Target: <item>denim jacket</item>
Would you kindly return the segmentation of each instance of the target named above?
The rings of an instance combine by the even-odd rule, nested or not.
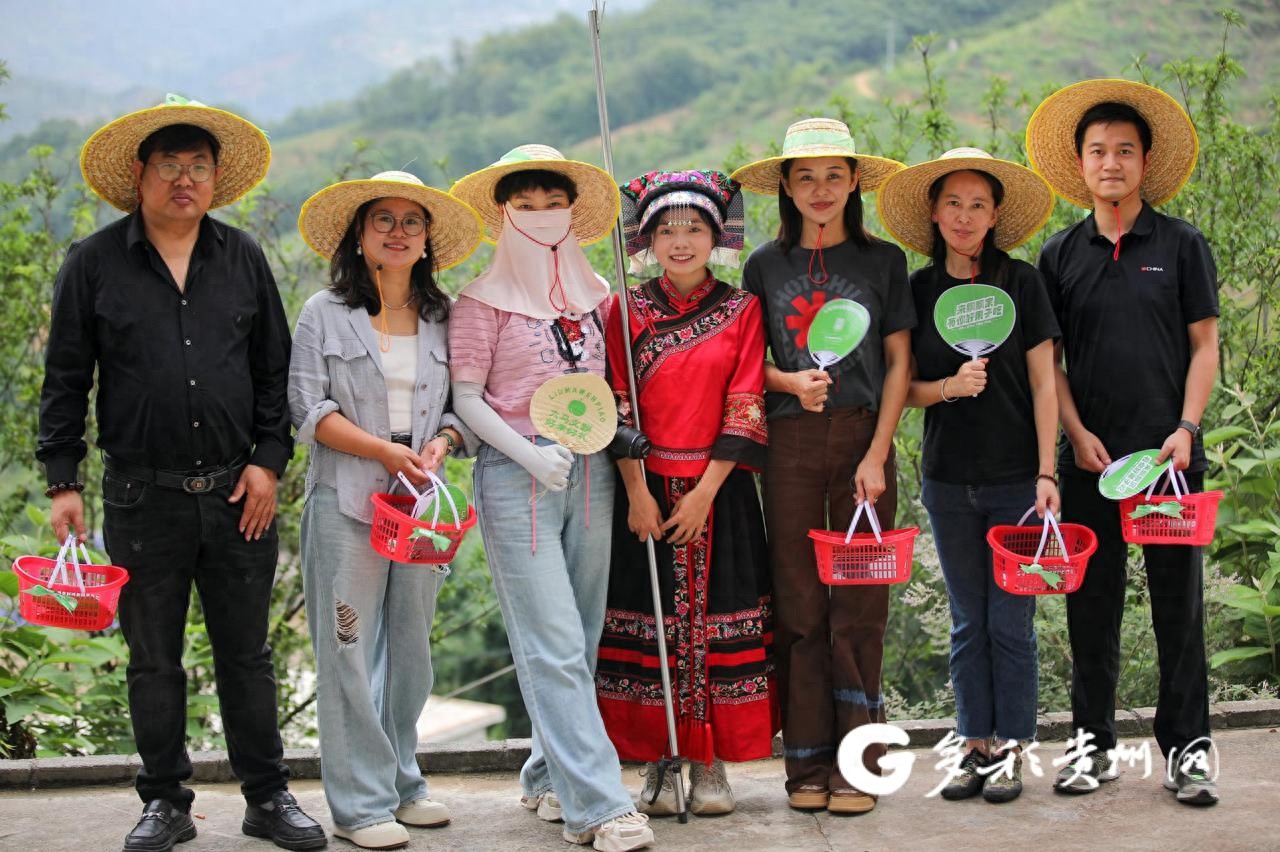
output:
[[[390,439],[388,401],[377,334],[364,307],[349,308],[338,295],[326,290],[312,296],[303,307],[296,326],[289,369],[288,400],[298,442],[312,445],[304,496],[308,497],[317,483],[335,488],[340,512],[365,523],[372,523],[371,493],[387,491],[392,478],[380,462],[334,450],[315,439],[316,423],[336,410],[361,429],[379,438]],[[412,445],[418,451],[441,427],[450,426],[463,435],[463,445],[455,450],[455,455],[473,456],[480,444],[476,436],[451,412],[446,323],[418,320],[417,376],[413,402]]]

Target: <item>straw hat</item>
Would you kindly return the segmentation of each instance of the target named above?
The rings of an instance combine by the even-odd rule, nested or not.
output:
[[[881,221],[896,241],[925,256],[931,253],[933,237],[929,189],[936,180],[950,173],[963,170],[980,171],[994,176],[1004,186],[1004,197],[994,230],[996,247],[1007,251],[1023,243],[1041,229],[1051,214],[1054,203],[1053,191],[1044,178],[1027,168],[1012,162],[995,158],[979,148],[961,147],[944,152],[939,158],[909,167],[890,176],[881,187],[877,199],[877,208]]]
[[[480,241],[482,224],[479,216],[470,206],[442,191],[426,186],[414,175],[401,171],[385,171],[366,179],[344,181],[330,185],[311,196],[302,206],[298,220],[298,227],[307,244],[323,258],[331,258],[349,227],[358,208],[366,202],[385,197],[403,198],[419,204],[429,213],[431,220],[428,231],[437,270],[444,270],[460,263],[474,252]]]
[[[480,213],[486,228],[485,239],[494,242],[501,230],[503,218],[494,198],[494,188],[500,179],[513,172],[536,169],[557,172],[571,179],[577,188],[577,198],[572,207],[572,229],[579,243],[585,245],[597,242],[613,231],[620,209],[619,191],[610,175],[602,169],[584,162],[568,160],[556,149],[542,144],[526,144],[509,151],[493,164],[459,179],[450,189],[450,193],[468,203]]]
[[[85,181],[96,194],[115,207],[125,212],[131,212],[138,206],[137,183],[132,172],[139,146],[152,133],[169,125],[188,124],[203,128],[218,140],[220,147],[218,163],[222,173],[217,177],[210,209],[233,203],[264,179],[272,157],[266,134],[243,117],[168,93],[163,104],[130,113],[103,126],[87,140],[81,151],[80,165]]]
[[[733,172],[732,177],[748,190],[761,194],[776,195],[779,191],[782,160],[832,157],[856,157],[859,170],[859,192],[873,192],[893,172],[904,168],[904,164],[891,159],[857,153],[848,125],[838,120],[826,118],[809,118],[793,123],[787,130],[781,155],[767,158],[745,165]]]
[[[1141,185],[1141,194],[1151,205],[1160,205],[1174,197],[1190,177],[1197,160],[1199,145],[1195,127],[1183,108],[1169,95],[1158,88],[1123,79],[1096,79],[1081,82],[1062,88],[1045,99],[1031,116],[1026,129],[1026,144],[1029,161],[1034,169],[1046,178],[1059,195],[1080,207],[1093,208],[1092,195],[1080,174],[1074,136],[1077,125],[1087,110],[1100,103],[1115,102],[1126,104],[1138,111],[1150,126],[1152,137],[1146,172]]]

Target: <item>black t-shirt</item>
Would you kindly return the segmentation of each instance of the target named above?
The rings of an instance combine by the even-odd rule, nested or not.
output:
[[[743,271],[743,289],[756,295],[762,303],[766,340],[775,365],[786,372],[817,368],[807,350],[807,332],[815,314],[826,302],[843,297],[861,303],[870,312],[871,324],[865,338],[853,352],[827,370],[833,381],[828,393],[828,408],[878,410],[885,374],[882,338],[896,332],[915,328],[916,318],[907,281],[905,255],[899,247],[881,240],[866,248],[848,240],[823,249],[823,260],[829,278],[821,287],[811,282],[808,275],[812,251],[798,246],[784,255],[774,240],[760,246],[749,257]],[[796,395],[766,391],[767,418],[797,415],[803,410]],[[815,274],[820,278],[819,265],[815,262]]]
[[[1210,249],[1202,234],[1187,222],[1158,213],[1145,203],[1131,231],[1122,235],[1119,261],[1113,260],[1114,243],[1098,232],[1093,214],[1048,239],[1037,262],[1062,331],[1070,389],[1085,428],[1097,435],[1113,460],[1137,450],[1159,448],[1180,421],[1190,355],[1189,324],[1218,315],[1217,276]],[[1199,471],[1206,467],[1202,441],[1198,436],[1193,442],[1190,470]],[[1071,444],[1064,439],[1059,453],[1062,464],[1075,464]]]
[[[1059,330],[1037,269],[1024,262],[1011,259],[1003,283],[979,278],[978,282],[999,287],[1009,294],[1015,305],[1016,321],[1008,339],[987,357],[988,385],[978,397],[962,397],[951,403],[940,402],[926,408],[923,453],[924,476],[950,484],[985,485],[1031,480],[1038,471],[1038,457],[1033,404],[1025,353],[1042,342],[1059,337]],[[957,279],[931,265],[914,273],[910,280],[915,309],[920,321],[911,341],[919,380],[936,381],[954,374],[967,359],[943,340],[933,321],[934,306],[941,294],[952,287],[969,283],[967,279]],[[955,396],[954,388],[948,385],[948,396]]]

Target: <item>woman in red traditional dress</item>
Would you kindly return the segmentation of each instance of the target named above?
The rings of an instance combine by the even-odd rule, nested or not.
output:
[[[769,758],[777,720],[771,665],[771,597],[764,525],[754,475],[762,468],[767,440],[763,396],[764,335],[758,299],[712,276],[707,262],[736,264],[743,242],[743,215],[738,184],[719,171],[650,172],[622,186],[624,223],[634,272],[656,262],[663,273],[628,291],[628,318],[641,424],[653,447],[646,461],[618,460],[622,488],[618,491],[608,603],[597,671],[597,690],[602,716],[621,759],[647,762],[639,810],[655,816],[677,812],[672,778],[655,763],[669,754],[645,541],[649,535],[655,539],[680,755],[691,760],[690,808],[694,814],[728,813],[735,807],[722,762]],[[620,311],[614,304],[606,337],[612,384],[624,422],[632,420]]]

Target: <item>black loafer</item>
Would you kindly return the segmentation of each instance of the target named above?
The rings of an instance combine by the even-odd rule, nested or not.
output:
[[[313,850],[327,846],[327,837],[321,825],[303,812],[292,794],[286,790],[278,790],[272,796],[270,802],[263,805],[247,805],[242,827],[243,833],[249,836],[270,839],[279,847],[289,850]]]
[[[123,852],[170,852],[176,843],[188,841],[196,838],[196,829],[189,814],[174,807],[168,800],[154,799],[147,803],[137,824],[126,837]]]

